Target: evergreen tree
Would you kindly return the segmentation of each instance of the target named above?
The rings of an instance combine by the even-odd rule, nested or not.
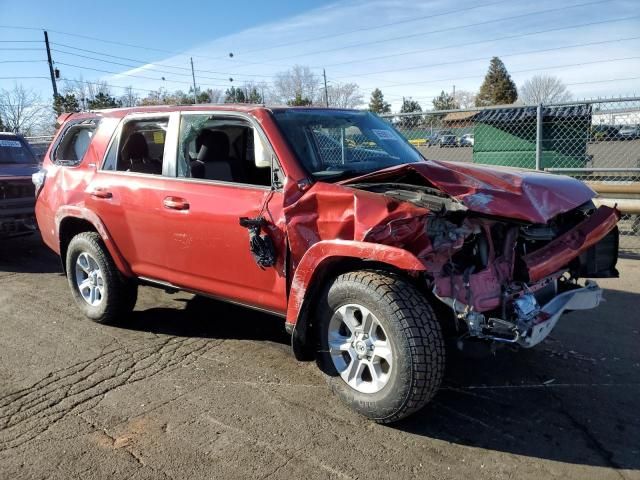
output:
[[[422,108],[418,102],[411,99],[405,99],[400,110],[400,113],[422,112]],[[409,128],[417,126],[421,120],[421,115],[413,115],[411,116],[406,116],[400,117],[400,126],[404,128]]]
[[[116,98],[105,92],[100,92],[95,95],[95,97],[87,102],[87,106],[90,110],[111,108],[115,108],[120,106],[120,105]]]
[[[3,123],[1,116],[0,119],[0,132],[4,132],[5,131],[5,127]]]
[[[517,99],[517,89],[504,64],[498,57],[493,57],[490,63],[489,69],[485,77],[484,81],[476,98],[476,106],[484,106],[510,104],[514,103]]]
[[[380,89],[377,88],[372,91],[369,107],[370,111],[379,114],[390,113],[391,109],[391,105],[384,100],[384,97]]]
[[[247,103],[254,104],[260,104],[264,103],[264,98],[263,100],[262,96],[255,87],[249,87],[247,93]]]
[[[308,106],[312,105],[312,101],[308,98],[307,97],[303,97],[301,93],[299,92],[298,92],[293,100],[289,100],[286,105],[293,106]]]
[[[71,113],[80,112],[80,107],[79,102],[74,93],[68,93],[64,95],[58,95],[54,98],[53,107],[55,112],[58,116],[64,113]]]
[[[225,98],[224,103],[246,103],[245,93],[241,88],[237,88],[233,86],[225,91]]]
[[[433,105],[435,110],[445,110],[458,109],[459,106],[454,97],[442,90],[440,95],[432,100]]]

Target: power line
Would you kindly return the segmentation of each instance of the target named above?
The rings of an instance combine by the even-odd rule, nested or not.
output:
[[[183,82],[175,80],[168,80],[163,77],[158,78],[154,77],[150,77],[141,75],[121,73],[107,70],[99,69],[60,62],[56,62],[56,65],[61,65],[66,66],[83,70],[87,70],[127,77],[147,79],[147,80],[164,81],[170,83],[175,83],[185,85],[190,85],[190,82]],[[208,85],[206,86],[221,87],[226,87],[229,85]]]
[[[415,33],[378,40],[373,41],[356,43],[334,48],[314,51],[296,55],[273,59],[273,61],[278,61],[337,51],[356,47],[373,45],[422,36],[449,31],[501,22],[503,21],[529,17],[546,13],[555,12],[581,7],[611,2],[612,0],[597,0],[594,1],[549,9],[542,10],[506,17],[451,27],[425,32]]]
[[[0,61],[0,64],[9,63],[35,63],[46,62],[46,60],[2,60],[4,61]]]
[[[318,36],[301,40],[297,40],[293,42],[287,42],[252,50],[239,52],[239,54],[249,54],[288,46],[292,46],[319,40],[328,39],[334,39],[334,38],[360,32],[373,30],[408,23],[454,14],[458,14],[462,11],[468,12],[468,11],[514,1],[512,0],[501,0],[474,6],[463,9],[459,9],[433,14],[396,21],[378,25],[371,26],[330,34]]]
[[[334,77],[338,79],[367,76],[382,73],[396,72],[410,70],[417,70],[425,68],[431,68],[436,66],[440,66],[489,60],[494,56],[502,58],[527,55],[580,47],[606,44],[640,39],[640,36],[594,42],[589,42],[557,47],[548,48],[508,54],[496,55],[492,55],[492,57],[478,57],[432,64],[426,64],[395,69],[353,74],[347,77]],[[417,82],[390,84],[385,86],[408,85],[413,84],[430,83],[428,82]],[[456,77],[462,79],[470,77],[468,77]],[[511,73],[517,73],[515,70]],[[470,78],[475,78],[475,74],[474,76]]]
[[[395,58],[402,56],[443,50],[451,48],[455,48],[511,39],[519,38],[541,34],[591,26],[618,22],[640,18],[639,15],[634,16],[608,20],[578,24],[563,27],[559,27],[531,32],[511,35],[489,39],[448,45],[447,46],[424,49],[414,50],[410,51],[357,59],[329,64],[325,64],[325,67],[329,67],[345,65],[389,58]]]
[[[178,66],[149,62],[148,61],[113,55],[102,52],[80,48],[69,45],[51,42],[53,46],[58,46],[84,52],[100,55],[107,57],[139,63],[140,65],[132,67],[134,68],[138,68],[149,65],[165,68],[171,68],[190,72],[190,68]],[[270,78],[270,76],[253,74],[247,74],[228,72],[223,72],[200,69],[194,70],[199,73],[211,73],[224,75],[239,76],[257,77],[264,78]],[[92,59],[108,63],[112,63],[120,65],[125,65],[114,62],[111,62],[93,57],[66,51],[54,48],[54,51],[88,59]],[[169,74],[174,72],[165,72]]]
[[[90,56],[83,55],[56,49],[53,49],[54,52],[58,53],[71,55],[82,58],[89,59],[105,63],[116,65],[123,66],[135,69],[139,69],[147,66],[149,64],[135,65],[127,64],[98,58]],[[146,68],[145,71],[163,73],[173,75],[190,77],[192,75],[185,73],[175,72],[153,68]],[[227,78],[211,77],[203,77],[199,77],[211,80],[228,80]]]
[[[33,79],[45,79],[49,80],[49,77],[41,76],[15,76],[13,77],[0,77],[0,80],[14,80]]]
[[[612,59],[606,59],[588,62],[582,62],[578,63],[557,65],[544,67],[544,66],[533,67],[525,69],[514,70],[509,73],[522,73],[534,71],[540,71],[571,67],[581,66],[602,63],[609,63],[621,61],[640,59],[640,56],[634,56],[632,57],[627,57]],[[455,81],[465,79],[469,79],[484,78],[484,74],[478,74],[463,77],[459,77],[416,82],[400,83],[389,86],[403,86],[416,85],[432,83]],[[565,84],[569,86],[574,84]]]

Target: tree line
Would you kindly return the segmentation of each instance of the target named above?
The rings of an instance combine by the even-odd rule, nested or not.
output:
[[[556,77],[545,75],[536,75],[524,82],[519,90],[501,59],[493,57],[490,62],[488,70],[477,93],[461,90],[451,93],[443,91],[432,100],[433,110],[438,111],[513,104],[518,103],[524,104],[555,103],[569,101],[572,96],[560,79]],[[381,89],[377,88],[372,92],[368,108],[373,112],[380,114],[391,113],[391,105],[385,101]],[[399,113],[423,112],[422,107],[418,102],[410,98],[404,98]]]
[[[343,108],[358,108],[364,104],[363,95],[359,86],[355,83],[329,82],[326,86],[320,77],[307,66],[296,65],[290,69],[276,74],[272,83],[258,82],[246,82],[241,85],[231,85],[225,90],[208,88],[170,91],[164,88],[149,91],[142,97],[134,87],[125,87],[122,95],[114,95],[109,85],[103,81],[67,80],[62,83],[59,94],[54,98],[52,105],[40,101],[40,97],[32,91],[16,84],[13,90],[0,90],[0,131],[6,130],[31,135],[51,132],[55,122],[54,115],[91,110],[125,107],[158,105],[219,103],[284,104],[294,106],[316,105]],[[451,93],[443,91],[432,100],[433,111],[450,110],[464,108],[512,104],[518,102],[526,104],[549,103],[567,101],[572,97],[562,82],[556,77],[537,75],[528,80],[518,90],[504,64],[497,56],[491,60],[483,82],[477,93],[461,90]],[[391,104],[386,101],[381,90],[377,88],[372,91],[367,110],[380,114],[391,113]],[[403,99],[400,113],[423,112],[419,102],[408,97]]]

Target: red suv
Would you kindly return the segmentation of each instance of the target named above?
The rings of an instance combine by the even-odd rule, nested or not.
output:
[[[441,384],[445,362],[445,338],[462,348],[470,342],[531,347],[544,340],[564,312],[597,307],[603,293],[593,281],[578,284],[579,277],[616,277],[619,211],[591,203],[595,193],[582,182],[563,176],[426,160],[391,125],[371,113],[351,110],[206,105],[120,109],[65,116],[40,173],[35,175],[37,220],[45,243],[61,256],[74,301],[87,317],[101,323],[124,321],[136,302],[138,284],[146,284],[219,298],[284,317],[297,359],[315,358],[335,392],[356,411],[380,422],[395,421],[425,406]]]

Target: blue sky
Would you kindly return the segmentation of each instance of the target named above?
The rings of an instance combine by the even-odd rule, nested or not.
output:
[[[478,90],[491,56],[500,55],[518,86],[537,72],[559,76],[577,98],[640,94],[640,73],[640,13],[638,0],[484,0],[480,1],[462,0],[346,0],[338,2],[299,0],[292,2],[238,1],[186,2],[113,0],[109,2],[31,1],[28,9],[20,2],[0,0],[0,25],[36,28],[32,30],[0,28],[0,77],[48,76],[40,28],[47,27],[54,46],[54,59],[64,78],[103,79],[113,86],[114,95],[123,92],[118,86],[134,86],[143,97],[146,90],[164,87],[170,90],[189,89],[189,57],[193,55],[199,87],[226,88],[232,83],[239,86],[245,80],[271,83],[274,74],[295,64],[308,65],[319,75],[325,67],[330,82],[358,82],[366,99],[374,87],[381,88],[387,99],[397,108],[403,96],[412,97],[426,107],[441,90]],[[41,93],[44,100],[51,95],[50,81],[44,79],[21,80]],[[12,87],[14,81],[0,79],[0,88]],[[11,43],[15,40],[37,41],[41,43]],[[6,50],[10,48],[32,48],[36,50]],[[83,39],[66,33],[92,37]],[[5,63],[20,60],[36,62]],[[106,70],[118,75],[97,71]]]

